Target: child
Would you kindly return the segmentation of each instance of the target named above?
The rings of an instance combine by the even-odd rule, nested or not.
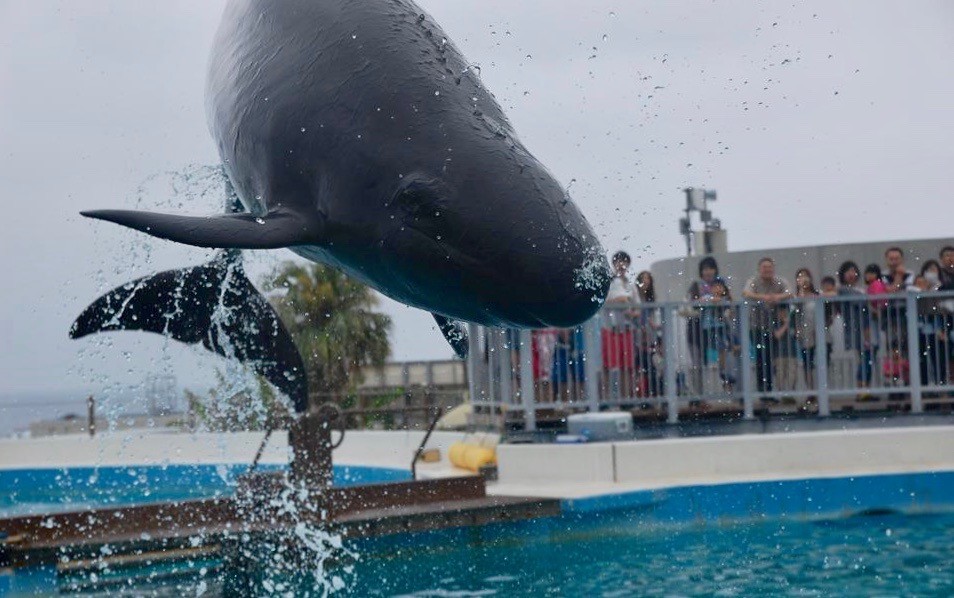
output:
[[[706,364],[718,363],[719,374],[725,388],[730,389],[735,380],[735,375],[727,370],[727,357],[733,346],[732,331],[730,327],[730,322],[733,318],[733,314],[730,304],[732,299],[725,281],[717,277],[710,286],[710,294],[707,300],[713,305],[702,307],[701,312],[701,323],[704,352],[703,356]]]
[[[776,388],[781,391],[795,391],[797,377],[799,348],[796,336],[791,324],[790,307],[786,305],[779,305],[776,309],[775,327],[773,331],[775,355],[774,359]]]
[[[826,346],[826,358],[830,372],[831,366],[831,358],[833,350],[832,326],[836,312],[837,303],[830,301],[826,301],[824,307]],[[821,280],[821,297],[837,297],[837,287],[835,278],[831,276],[824,276]]]
[[[557,400],[565,402],[573,402],[581,399],[583,395],[583,386],[585,375],[583,360],[584,343],[582,326],[574,329],[562,329],[558,332],[553,353],[553,360],[551,378]]]
[[[903,351],[900,343],[896,339],[890,343],[888,354],[884,359],[883,370],[886,386],[897,387],[903,387],[909,385],[910,373],[910,364]],[[903,400],[905,395],[902,393],[893,393],[889,395],[889,400]]]
[[[864,277],[867,288],[867,295],[874,296],[887,294],[887,288],[882,279],[880,266],[876,264],[871,264],[866,267]],[[871,301],[872,308],[877,315],[883,308],[887,307],[887,300]]]

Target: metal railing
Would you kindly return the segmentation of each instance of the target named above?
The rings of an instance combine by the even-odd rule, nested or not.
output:
[[[803,413],[826,417],[835,412],[892,409],[921,413],[928,404],[953,404],[951,382],[954,366],[954,292],[937,292],[866,295],[860,292],[792,299],[776,304],[747,301],[710,301],[608,306],[580,328],[521,331],[470,326],[469,390],[476,412],[521,419],[524,429],[534,430],[541,419],[572,411],[628,409],[674,423],[686,416],[726,414],[752,420],[757,414]]]

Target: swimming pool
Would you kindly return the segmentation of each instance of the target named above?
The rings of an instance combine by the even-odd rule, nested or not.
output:
[[[954,590],[954,514],[913,515],[889,514],[838,519],[784,521],[775,519],[724,524],[689,524],[678,526],[643,526],[625,513],[584,529],[555,523],[549,533],[520,540],[489,542],[447,543],[425,551],[391,551],[364,560],[348,593],[357,596],[411,595],[416,596],[606,596],[701,595],[734,596],[765,595],[950,595]]]
[[[230,496],[235,492],[237,477],[249,470],[247,464],[147,465],[12,469],[0,470],[0,517],[49,513],[105,506],[125,506],[170,501]],[[338,465],[334,469],[334,485],[340,486],[410,480],[410,471],[393,468]],[[279,464],[260,465],[261,471],[273,471],[285,468]]]
[[[923,473],[692,486],[565,501],[563,516],[530,521],[347,541],[344,546],[359,556],[339,559],[327,573],[344,579],[343,596],[499,596],[792,595],[954,595],[954,476],[954,472]],[[112,586],[79,574],[67,576],[42,568],[1,579],[10,595],[21,596],[73,586],[129,595],[174,595],[221,592],[232,572],[218,559],[136,571],[112,571]],[[304,595],[316,584],[306,577],[286,578],[280,580],[293,595]]]

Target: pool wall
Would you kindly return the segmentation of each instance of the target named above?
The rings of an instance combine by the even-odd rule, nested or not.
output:
[[[844,514],[874,509],[933,510],[954,507],[954,425],[855,430],[761,434],[565,445],[502,445],[498,447],[499,481],[487,485],[489,494],[504,496],[535,496],[561,499],[565,512],[593,512],[620,509],[644,510],[675,521],[688,516],[710,519],[787,514]],[[262,433],[193,434],[153,431],[137,434],[106,434],[95,438],[72,436],[0,441],[0,490],[16,485],[49,486],[50,477],[71,476],[59,486],[84,488],[92,478],[98,485],[145,479],[141,487],[157,492],[166,484],[181,488],[205,485],[217,492],[250,462],[262,439]],[[357,482],[396,481],[409,475],[410,460],[424,433],[363,431],[350,433],[334,457],[341,478],[344,465],[359,471],[382,473],[350,476]],[[465,437],[462,433],[436,432],[427,446],[441,448],[443,462],[419,467],[419,475],[431,477],[462,474],[446,463],[448,445]],[[267,447],[261,464],[269,469],[288,465],[287,435],[278,432]]]
[[[192,433],[167,430],[129,430],[90,437],[85,435],[68,435],[21,439],[0,439],[0,470],[35,468],[92,467],[140,465],[214,465],[247,464],[251,462],[264,436],[263,432]],[[411,460],[425,433],[418,431],[348,431],[342,445],[334,451],[334,464],[410,469]],[[290,451],[286,431],[276,431],[269,440],[261,459],[262,464],[284,465],[289,462]],[[464,438],[465,434],[456,432],[434,432],[427,446],[439,448],[444,455],[451,444]]]
[[[534,486],[549,496],[571,497],[636,490],[749,481],[789,480],[903,473],[954,471],[954,426],[929,426],[923,427],[743,435],[564,445],[502,445],[498,449],[500,483],[505,486]]]
[[[146,504],[158,502],[213,498],[231,496],[236,490],[239,476],[248,471],[248,464],[215,465],[203,464],[199,465],[145,465],[12,469],[0,470],[0,516],[11,516],[48,513],[91,507]],[[333,482],[335,486],[396,482],[410,480],[410,471],[402,469],[375,467],[339,465],[334,467]],[[285,469],[286,465],[268,464],[260,467],[263,471]]]
[[[72,435],[0,440],[0,517],[60,511],[91,507],[125,505],[226,496],[234,493],[237,476],[247,470],[263,438],[263,433],[185,433],[163,430],[147,430],[100,434],[95,437]],[[410,480],[410,463],[424,432],[348,432],[344,442],[334,454],[334,481],[336,485],[369,484]],[[264,471],[286,468],[290,460],[286,432],[275,432],[267,445],[259,465]],[[435,432],[429,445],[444,449],[464,437],[461,433]]]

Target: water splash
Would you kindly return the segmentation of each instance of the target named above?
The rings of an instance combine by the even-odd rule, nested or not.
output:
[[[239,543],[245,564],[265,572],[254,587],[247,588],[252,594],[305,595],[327,595],[345,587],[353,568],[336,564],[357,560],[357,555],[343,546],[341,537],[327,531],[321,517],[313,516],[319,507],[302,498],[302,492],[288,481],[276,500],[284,517],[293,523],[288,531],[254,535]],[[216,371],[217,385],[206,395],[216,403],[208,417],[195,422],[195,431],[222,429],[221,421],[232,422],[228,429],[261,428],[275,409],[277,393],[237,359],[242,354],[228,333],[236,317],[238,284],[244,275],[239,260],[225,260],[223,282],[218,291],[207,340],[210,345],[221,349],[228,358],[220,360],[202,349],[170,342],[167,337],[157,357],[152,359],[148,371],[173,375],[175,371],[173,354],[186,350]],[[220,166],[190,165],[180,170],[157,173],[144,181],[134,192],[131,201],[135,209],[172,213],[219,213],[227,203],[226,176]],[[130,407],[126,394],[144,395],[145,379],[131,388],[118,377],[104,373],[117,354],[117,345],[136,337],[124,334],[119,342],[110,334],[88,336],[73,371],[95,390],[98,412],[106,417],[109,433],[122,433],[124,412]],[[151,237],[119,229],[97,251],[107,264],[96,273],[97,288],[104,294],[119,281],[139,277],[130,273],[166,269],[157,265],[157,254],[170,251],[182,254],[175,267],[182,267],[212,258],[211,251],[197,261],[194,248],[170,247]],[[192,583],[175,584],[177,595],[217,593],[220,586],[229,582],[225,577],[213,575],[215,566],[207,566]],[[185,280],[178,274],[170,310],[164,315],[164,332],[169,333],[171,323],[188,309]],[[117,324],[142,287],[142,283],[129,283],[131,292],[121,305],[108,305],[111,322]],[[156,490],[149,478],[135,473],[128,482],[146,497]],[[108,551],[100,555],[102,566],[83,582],[101,582],[109,572]],[[123,452],[132,448],[147,431],[130,431],[122,437]],[[63,492],[75,492],[79,481],[67,475],[57,478]],[[134,365],[135,350],[122,353],[129,365],[125,375],[134,376],[142,369]],[[95,469],[82,483],[95,484],[98,479]],[[259,323],[249,322],[247,331],[253,336]],[[200,544],[214,540],[200,535],[192,540]],[[100,453],[99,463],[117,457]],[[116,250],[116,237],[121,238],[121,248]],[[226,448],[224,441],[219,448],[224,457]],[[330,563],[336,563],[334,574],[329,571]],[[249,509],[246,516],[251,519],[256,515]],[[219,474],[229,478],[233,473],[226,471]],[[67,563],[73,557],[64,554]]]

